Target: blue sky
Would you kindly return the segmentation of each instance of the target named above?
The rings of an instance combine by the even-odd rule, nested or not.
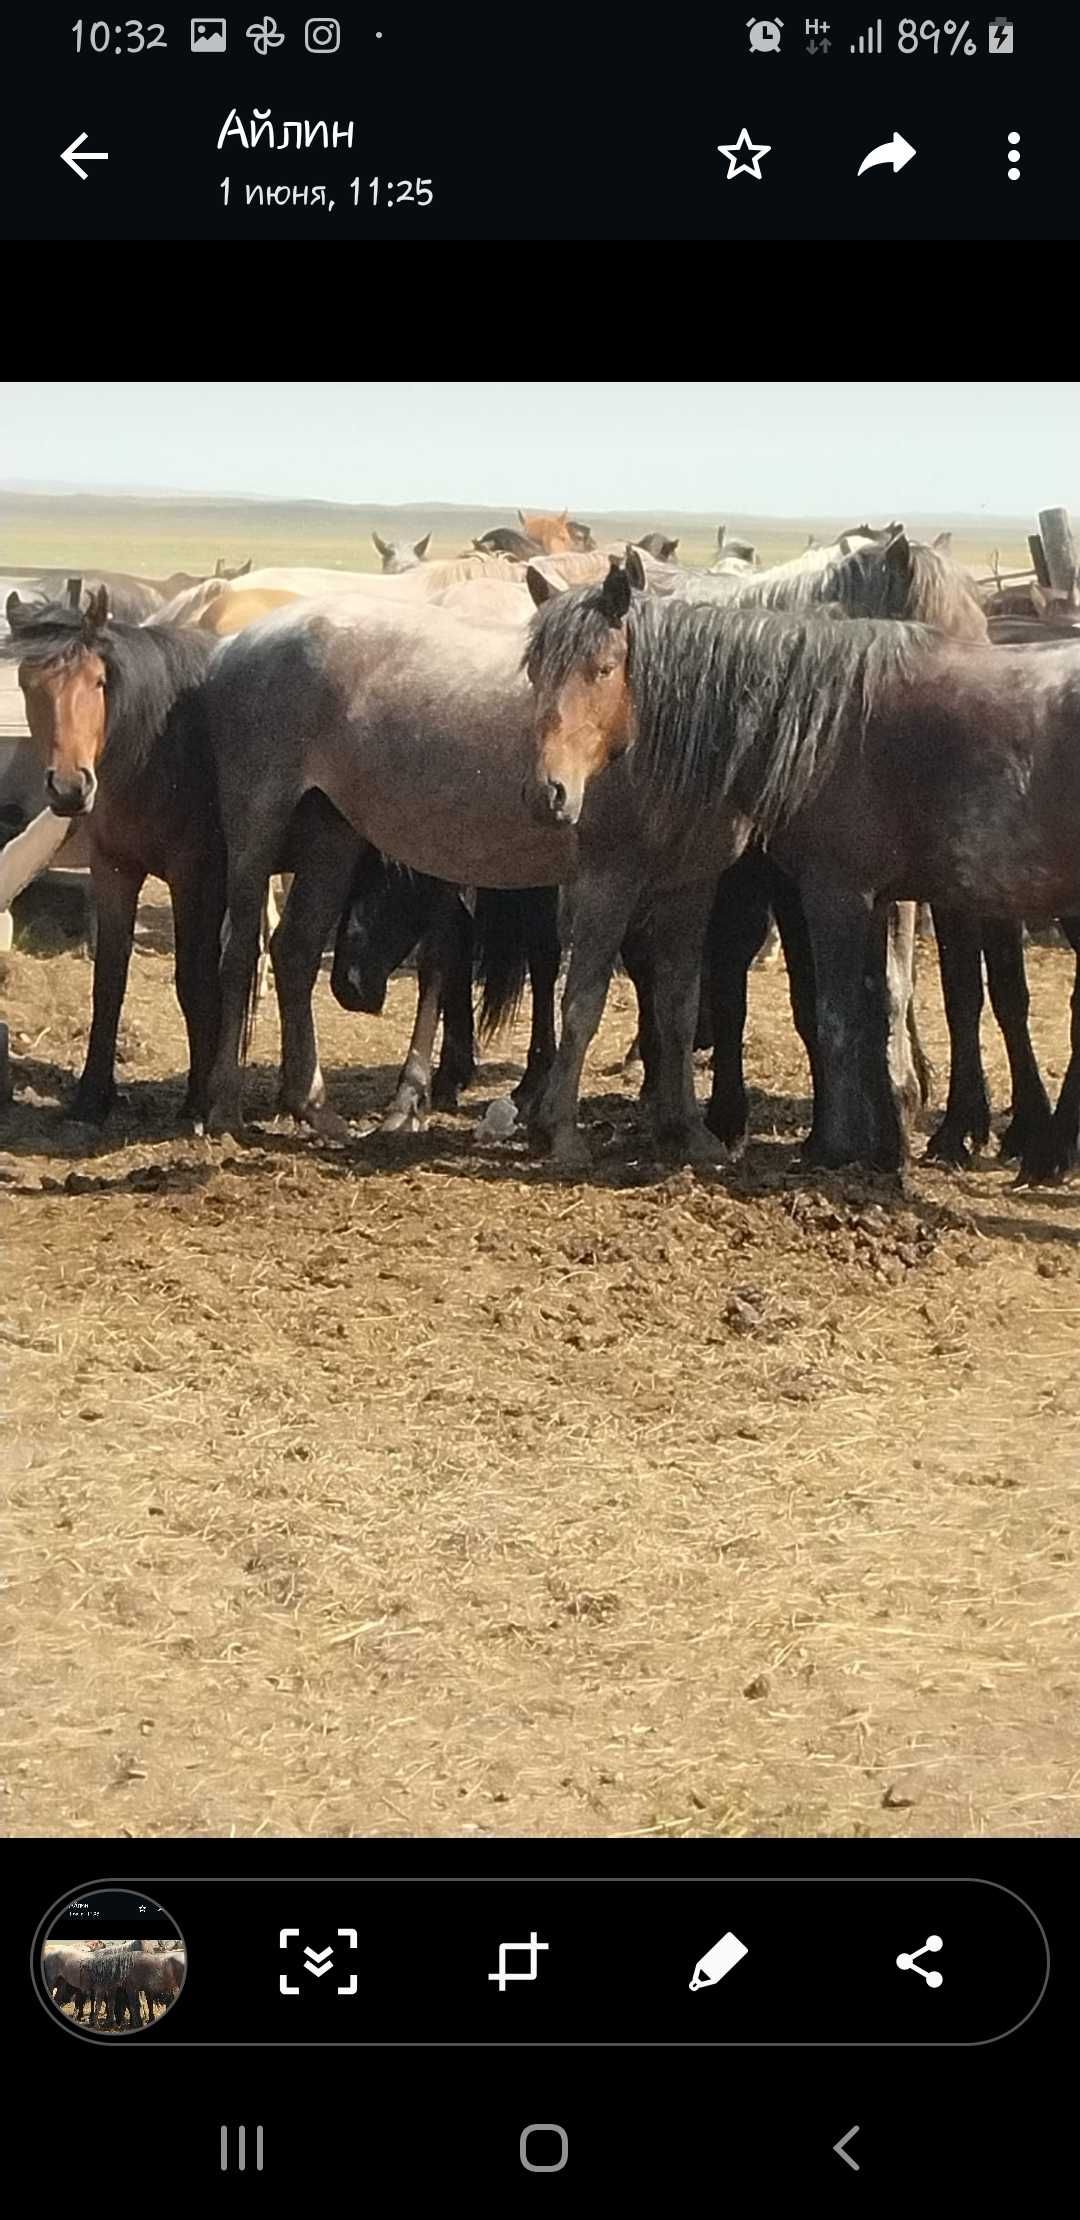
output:
[[[0,480],[378,503],[437,501],[560,508],[584,514],[621,509],[751,513],[777,516],[914,513],[1023,515],[1060,501],[1080,515],[1080,382],[630,382],[603,382],[0,383]]]

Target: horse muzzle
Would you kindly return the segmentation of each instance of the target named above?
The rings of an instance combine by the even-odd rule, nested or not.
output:
[[[540,777],[532,788],[532,807],[534,816],[542,823],[573,827],[579,822],[583,799],[583,788],[572,792],[561,779],[550,775]]]
[[[53,814],[63,818],[70,818],[89,813],[93,808],[97,790],[96,775],[91,768],[81,767],[72,773],[58,773],[50,769],[45,776],[47,805]]]

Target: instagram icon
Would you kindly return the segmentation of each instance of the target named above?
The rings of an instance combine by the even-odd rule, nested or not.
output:
[[[312,18],[305,23],[305,44],[308,51],[319,54],[327,54],[335,52],[339,49],[341,35],[340,22],[333,18]]]

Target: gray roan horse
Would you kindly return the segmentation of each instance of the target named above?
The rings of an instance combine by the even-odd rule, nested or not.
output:
[[[711,887],[706,872],[731,862],[755,830],[798,881],[812,943],[817,987],[821,1101],[813,1157],[826,1165],[857,1161],[895,1170],[903,1156],[903,1134],[888,1073],[883,934],[886,901],[927,899],[976,915],[1071,914],[1080,895],[1080,648],[996,648],[950,642],[923,626],[887,621],[787,616],[633,597],[626,573],[614,567],[604,585],[551,600],[535,618],[526,661],[537,698],[536,810],[554,824],[578,828],[581,869],[560,1047],[539,1118],[560,1154],[571,1154],[581,1065],[604,1004],[610,972],[628,914],[650,885],[664,904],[681,889],[692,962],[672,949],[660,1014],[674,1037],[667,1050],[664,1114],[688,1132],[696,1117],[692,1075],[697,960]],[[1074,1010],[1073,1057],[1061,1102],[1076,1090],[1080,1032]]]
[[[294,886],[272,949],[282,1028],[282,1108],[316,1125],[327,1124],[310,1000],[323,949],[347,898],[362,841],[431,878],[486,888],[552,886],[574,875],[578,841],[572,829],[535,822],[522,799],[532,772],[532,698],[521,668],[522,631],[468,625],[447,611],[343,594],[277,611],[224,643],[203,698],[217,769],[228,864],[229,937],[221,968],[222,1022],[210,1089],[212,1130],[235,1129],[240,1117],[240,1063],[265,884],[287,845]]]
[[[383,575],[398,575],[417,567],[425,560],[432,536],[430,532],[415,544],[402,540],[391,542],[384,541],[377,532],[372,532],[372,540],[381,560],[381,567]]]

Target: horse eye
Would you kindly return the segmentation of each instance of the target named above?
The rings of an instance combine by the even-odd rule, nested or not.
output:
[[[96,682],[98,690],[106,691],[106,680],[102,678]]]

